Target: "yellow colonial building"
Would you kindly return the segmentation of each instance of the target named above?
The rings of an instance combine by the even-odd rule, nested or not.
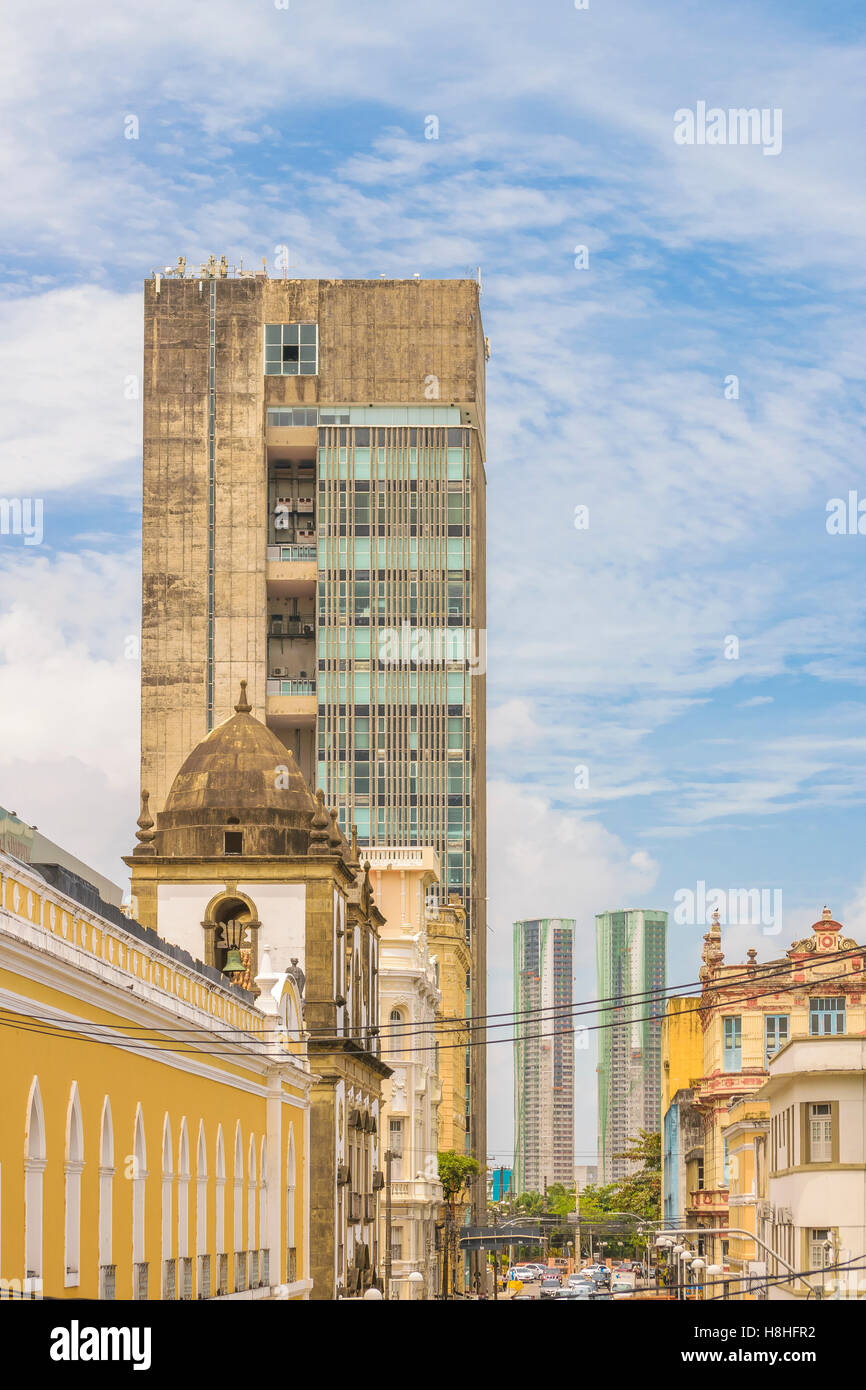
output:
[[[0,1132],[0,1276],[3,1292],[64,1299],[307,1298],[310,1290],[310,1070],[301,1028],[301,1001],[296,981],[289,975],[259,978],[260,1006],[225,975],[129,919],[82,877],[59,865],[27,865],[0,853],[0,1070],[4,1079]]]
[[[700,1019],[702,1050],[700,1070],[678,1092],[669,1094],[665,1125],[665,1219],[668,1229],[688,1231],[707,1263],[718,1267],[730,1293],[745,1294],[760,1274],[774,1250],[794,1268],[798,1261],[781,1248],[794,1250],[789,1209],[772,1210],[767,1194],[776,1167],[768,1157],[771,1131],[768,1078],[774,1071],[774,1060],[802,1040],[862,1039],[866,1031],[866,950],[846,935],[827,907],[806,938],[794,942],[783,957],[758,965],[756,950],[749,949],[745,963],[725,962],[718,911],[705,937],[699,999],[681,1000],[666,1016],[663,1031],[663,1057],[680,1056],[670,1067],[683,1077],[694,1062],[692,1025],[683,1025],[687,1012]],[[686,1181],[677,1189],[670,1176],[675,1165]],[[820,1097],[831,1119],[834,1096]],[[830,1225],[814,1219],[811,1228],[821,1231]],[[678,1148],[669,1140],[675,1128],[679,1134]]]

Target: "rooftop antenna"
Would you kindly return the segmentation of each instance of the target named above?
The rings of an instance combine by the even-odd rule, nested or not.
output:
[[[477,268],[477,282],[479,290],[479,295],[482,291],[482,274],[480,264]]]

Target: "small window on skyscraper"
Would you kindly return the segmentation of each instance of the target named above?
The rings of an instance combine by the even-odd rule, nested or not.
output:
[[[265,326],[265,375],[316,375],[318,370],[318,344],[316,324],[295,323],[291,324],[271,324]]]

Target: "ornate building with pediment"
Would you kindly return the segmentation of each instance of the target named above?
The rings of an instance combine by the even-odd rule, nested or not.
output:
[[[737,1165],[742,1162],[744,1101],[769,1094],[764,1090],[774,1058],[791,1044],[822,1038],[863,1038],[866,1033],[866,948],[852,940],[827,906],[807,937],[794,942],[783,957],[759,964],[755,948],[749,949],[745,963],[726,962],[718,911],[703,941],[700,995],[680,1004],[697,1011],[702,1035],[701,1075],[689,1077],[688,1100],[698,1127],[691,1126],[690,1150],[678,1156],[686,1175],[674,1222],[680,1229],[699,1229],[698,1246],[708,1262],[734,1276],[762,1254],[750,1241],[731,1236],[731,1228],[741,1228],[750,1194],[743,1192]],[[757,1231],[759,1222],[767,1223],[768,1244],[779,1250],[772,1213],[763,1208],[748,1215],[747,1229]],[[766,1145],[766,1124],[759,1124],[747,1143]],[[675,1049],[674,1024],[670,1011],[663,1025]],[[760,1194],[757,1178],[753,1198]]]
[[[381,937],[380,1014],[382,1054],[393,1070],[383,1090],[383,1148],[391,1152],[391,1233],[381,1219],[383,1248],[390,1234],[391,1298],[435,1297],[440,1286],[436,1227],[442,1213],[442,1191],[438,1176],[437,1147],[437,1112],[440,1100],[438,1010],[441,997],[437,979],[439,963],[431,951],[428,929],[427,897],[439,879],[439,856],[430,847],[370,847],[371,877],[386,920]],[[443,1048],[454,1040],[443,1035]]]

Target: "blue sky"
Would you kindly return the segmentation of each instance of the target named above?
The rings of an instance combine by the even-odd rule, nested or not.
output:
[[[594,995],[593,913],[610,907],[672,907],[677,889],[695,886],[780,888],[785,908],[780,936],[740,927],[725,934],[730,953],[777,954],[828,903],[855,934],[866,933],[866,869],[861,848],[866,755],[863,536],[828,536],[826,501],[866,487],[863,465],[864,339],[864,21],[851,4],[666,4],[479,1],[471,6],[291,0],[288,8],[223,0],[177,8],[157,0],[142,6],[11,4],[4,13],[1,166],[7,191],[0,293],[0,495],[44,498],[45,543],[0,536],[0,800],[115,877],[137,815],[137,663],[126,654],[138,626],[140,282],[153,268],[214,253],[253,265],[286,243],[299,276],[452,276],[482,265],[484,326],[493,346],[488,377],[491,1010],[510,1004],[510,922],[519,915],[573,915],[580,924],[578,994]],[[767,157],[759,145],[677,146],[673,112],[697,105],[781,109],[782,151]],[[511,1144],[510,1047],[491,1048],[490,1152],[506,1160]],[[582,1053],[578,1070],[579,1162],[594,1151],[594,1057]],[[669,979],[695,979],[700,929],[670,927]],[[589,787],[574,789],[574,766],[588,767]],[[579,505],[590,508],[587,531],[572,524]],[[724,398],[728,376],[739,377],[739,398]],[[424,138],[429,115],[439,119],[438,140]]]

